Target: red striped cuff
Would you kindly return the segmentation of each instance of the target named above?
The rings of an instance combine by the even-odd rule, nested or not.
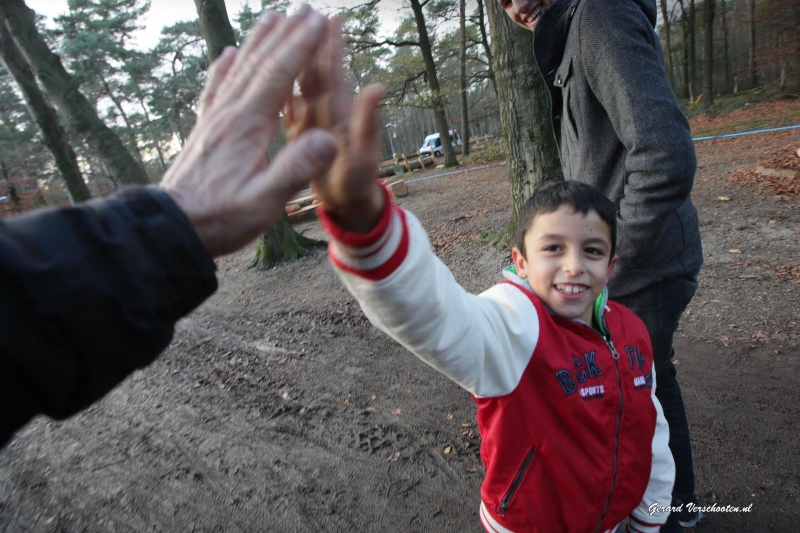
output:
[[[323,229],[327,233],[334,239],[351,248],[365,248],[377,243],[387,230],[391,219],[391,214],[393,210],[393,205],[389,191],[385,186],[381,186],[384,196],[384,210],[376,226],[368,233],[364,234],[351,231],[341,227],[325,210],[323,205],[318,211],[317,215]]]
[[[631,515],[628,518],[628,531],[632,533],[643,533],[658,532],[662,524],[653,522],[646,522],[642,520],[638,519],[635,516]]]
[[[409,237],[406,221],[406,214],[402,209],[392,203],[388,190],[384,186],[385,207],[377,226],[367,234],[360,234],[343,229],[328,213],[320,212],[320,220],[324,229],[333,239],[329,247],[329,259],[337,269],[341,270],[371,281],[378,281],[389,276],[400,266],[407,256],[409,248]]]

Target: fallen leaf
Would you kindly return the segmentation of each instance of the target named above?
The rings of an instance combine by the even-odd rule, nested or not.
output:
[[[464,428],[468,428],[472,427],[472,424],[470,423],[463,423],[460,425]]]
[[[454,415],[452,413],[448,413],[445,417],[446,420],[450,421],[454,419]]]
[[[766,333],[762,331],[758,331],[758,332],[754,334],[754,339],[767,342],[770,340],[770,336]]]
[[[736,254],[742,254],[742,251],[738,249],[731,249],[730,248],[729,253]]]
[[[198,382],[195,383],[193,388],[195,388],[196,389],[201,387],[201,384]]]
[[[731,198],[727,196],[719,196],[715,198],[717,199],[715,200],[720,201],[726,202],[731,200]]]
[[[402,413],[401,409],[397,408],[392,411],[392,413],[397,416],[398,416]]]
[[[471,466],[473,467],[466,467],[465,470],[466,472],[471,473],[476,473],[477,471],[477,467]]]
[[[228,357],[233,353],[231,352],[233,351],[229,350],[223,354],[222,353],[222,357]]]
[[[401,455],[400,452],[395,452],[388,460],[387,458],[387,462],[397,462],[400,458]]]
[[[451,446],[446,446],[444,449],[444,454],[450,454],[452,450]]]

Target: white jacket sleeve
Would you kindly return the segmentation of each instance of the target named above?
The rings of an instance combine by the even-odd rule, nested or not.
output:
[[[675,465],[669,446],[669,431],[668,424],[664,416],[662,407],[655,394],[656,388],[655,368],[653,368],[653,386],[651,392],[651,397],[657,413],[656,425],[652,443],[652,453],[651,476],[642,501],[632,513],[629,520],[628,528],[631,533],[658,533],[661,525],[666,522],[669,514],[665,509],[671,506],[671,494],[675,478]]]
[[[336,271],[350,292],[356,297],[369,320],[424,361],[476,396],[489,397],[507,394],[517,386],[535,348],[540,333],[537,312],[527,295],[511,284],[500,284],[479,295],[470,294],[459,285],[450,271],[432,252],[426,233],[413,215],[387,201],[387,207],[377,227],[368,236],[346,232],[324,213],[320,214],[321,223],[332,239],[329,248],[329,256]]]

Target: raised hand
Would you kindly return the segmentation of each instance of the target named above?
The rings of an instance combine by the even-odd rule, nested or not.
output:
[[[336,137],[338,146],[337,155],[329,171],[312,180],[312,187],[328,213],[348,230],[364,233],[369,232],[376,224],[384,207],[384,197],[375,176],[380,159],[377,112],[383,92],[381,87],[373,85],[364,89],[358,100],[354,102],[352,89],[347,82],[343,62],[343,50],[341,30],[338,20],[328,21],[325,41],[315,59],[303,72],[299,81],[301,94],[290,101],[286,111],[287,134],[292,138],[315,128],[324,128]]]
[[[294,81],[318,53],[326,35],[327,19],[304,6],[289,19],[268,12],[253,29],[240,50],[228,48],[212,66],[201,100],[201,108],[198,120],[186,145],[161,182],[161,187],[169,193],[189,218],[211,256],[223,255],[241,248],[275,223],[282,214],[288,199],[331,166],[336,152],[336,140],[332,134],[317,128],[307,128],[287,145],[271,163],[268,159],[268,150],[273,142],[279,121],[279,113],[291,96]]]

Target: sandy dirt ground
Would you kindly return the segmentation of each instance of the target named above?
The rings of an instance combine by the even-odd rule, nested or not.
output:
[[[474,404],[470,396],[373,328],[335,278],[323,248],[298,261],[267,272],[247,269],[254,247],[218,261],[220,290],[177,327],[174,341],[158,361],[133,375],[98,404],[65,422],[35,419],[0,452],[0,531],[480,531],[477,514],[482,473]],[[748,172],[770,155],[800,149],[800,130],[700,142],[694,198],[700,214],[705,255],[699,290],[685,316],[676,339],[677,362],[692,433],[699,496],[703,505],[750,507],[750,512],[713,512],[697,532],[795,532],[800,526],[800,380],[800,202],[790,187],[800,177],[773,184]],[[399,201],[418,216],[429,231],[434,248],[467,289],[477,293],[497,281],[510,256],[481,242],[480,234],[501,228],[509,218],[509,188],[504,165],[409,183],[410,194]],[[799,116],[797,100],[780,103],[777,114]],[[314,221],[297,227],[308,236],[323,237]],[[751,105],[750,113],[774,112]]]

